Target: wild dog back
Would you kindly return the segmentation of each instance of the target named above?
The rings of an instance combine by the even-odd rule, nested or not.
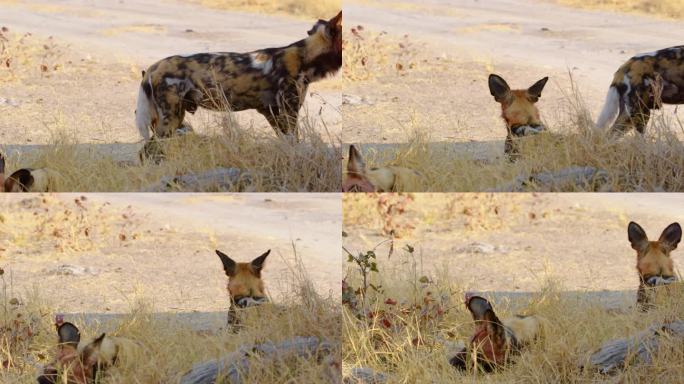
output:
[[[264,49],[245,53],[224,52],[220,53],[202,53],[189,56],[173,56],[160,60],[143,73],[136,112],[136,124],[143,138],[150,139],[149,130],[161,137],[168,137],[182,125],[186,110],[192,114],[200,107],[212,110],[228,110],[239,111],[247,109],[255,109],[265,116],[277,133],[296,134],[297,116],[305,98],[308,85],[338,71],[342,64],[342,11],[330,20],[319,20],[308,33],[308,37],[285,47]]]

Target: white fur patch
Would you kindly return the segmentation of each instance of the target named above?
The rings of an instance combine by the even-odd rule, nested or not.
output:
[[[535,135],[540,133],[545,130],[545,126],[531,126],[527,125],[525,126],[521,126],[517,128],[517,132],[522,132],[521,136]]]
[[[259,305],[268,302],[268,299],[264,297],[262,298],[257,298],[257,299],[250,297],[244,297],[240,299],[236,302],[236,306],[243,308]]]
[[[650,286],[655,286],[668,285],[677,281],[676,277],[672,276],[672,277],[665,278],[660,276],[654,276],[646,280],[646,284]]]
[[[136,126],[139,132],[146,142],[151,138],[150,131],[152,118],[151,109],[150,110],[151,104],[141,85],[139,92],[137,101],[137,105],[135,113],[136,117]]]
[[[165,83],[170,86],[178,85],[186,81],[184,80],[186,79],[172,78],[168,77],[166,78],[165,79]]]
[[[603,109],[597,120],[596,127],[597,129],[602,130],[606,128],[614,122],[617,116],[619,109],[619,94],[617,90],[614,86],[610,86],[609,90],[605,100]]]
[[[273,63],[272,58],[266,59],[268,60],[263,60],[260,54],[256,53],[250,54],[252,62],[252,67],[256,69],[261,69],[264,74],[268,74],[273,69]]]
[[[625,108],[625,112],[630,115],[631,115],[631,109],[629,103],[629,96],[631,89],[631,79],[630,79],[628,74],[625,74],[624,79],[623,77],[623,82],[626,86],[626,90],[622,95]]]
[[[647,53],[643,53],[633,56],[633,58],[653,57],[659,53],[657,52],[649,52]]]

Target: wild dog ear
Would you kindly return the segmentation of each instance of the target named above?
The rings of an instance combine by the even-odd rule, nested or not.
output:
[[[90,366],[95,365],[98,361],[100,355],[100,351],[102,343],[106,336],[106,333],[102,333],[102,334],[85,347],[83,351],[82,350],[81,360],[86,366]]]
[[[501,322],[496,315],[492,308],[485,312],[483,319],[486,325],[487,332],[490,337],[496,346],[505,343],[505,330]]]
[[[9,176],[5,182],[5,190],[11,192],[28,192],[32,186],[34,182],[34,178],[31,172],[31,169],[25,168],[16,171]]]
[[[258,275],[259,275],[264,266],[265,261],[271,250],[269,249],[263,254],[253,260],[252,260],[250,264],[253,271]]]
[[[466,295],[466,304],[467,308],[471,313],[473,320],[483,320],[485,315],[487,311],[491,311],[492,307],[488,301],[482,297],[478,296],[472,296]]]
[[[225,254],[218,250],[215,250],[216,253],[220,258],[223,265],[224,270],[227,276],[232,277],[235,275],[235,271],[236,263],[229,257]]]
[[[548,77],[544,77],[544,78],[538,81],[527,90],[528,98],[529,98],[531,102],[537,102],[539,98],[540,98],[543,90],[548,80]]]
[[[471,313],[474,321],[483,323],[488,334],[497,345],[505,339],[505,331],[503,325],[496,315],[490,303],[485,298],[478,296],[466,296],[466,306]]]
[[[66,322],[59,326],[57,330],[59,338],[59,344],[65,344],[70,345],[76,347],[80,341],[80,332],[78,328],[74,324]]]
[[[342,25],[342,10],[340,10],[340,12],[334,17],[328,21],[328,27],[329,29],[340,30]]]
[[[361,155],[355,147],[354,145],[350,145],[349,150],[348,162],[347,167],[347,172],[353,174],[361,175],[365,174],[365,163]]]
[[[145,70],[142,70],[142,76],[144,79],[146,72]]]
[[[645,249],[648,243],[648,239],[646,234],[642,227],[638,224],[634,222],[630,222],[628,226],[628,238],[631,244],[632,248],[638,251],[641,251]]]
[[[106,336],[106,333],[102,333],[99,337],[94,340],[91,344],[92,345],[99,348],[99,347],[102,343],[102,342]]]
[[[490,92],[497,102],[502,102],[506,100],[509,96],[511,91],[509,86],[505,80],[502,77],[495,74],[490,74],[488,82]]]
[[[671,251],[677,248],[678,243],[681,241],[682,235],[682,229],[679,223],[675,222],[666,227],[659,238],[659,242],[667,251]]]

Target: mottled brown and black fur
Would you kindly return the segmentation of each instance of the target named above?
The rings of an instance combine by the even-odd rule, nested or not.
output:
[[[200,107],[212,110],[228,110],[237,111],[253,109],[264,115],[276,132],[288,135],[297,135],[297,117],[306,95],[309,84],[336,73],[342,66],[342,11],[330,20],[319,20],[308,33],[308,37],[285,47],[264,49],[245,53],[202,53],[189,56],[172,56],[155,63],[143,74],[136,112],[137,127],[145,139],[149,139],[149,129],[158,137],[169,137],[181,126],[186,112],[193,113]]]
[[[676,46],[649,53],[642,54],[632,57],[619,68],[615,74],[607,95],[605,105],[596,125],[600,129],[604,129],[610,125],[611,132],[618,133],[623,133],[633,128],[639,133],[643,133],[650,119],[651,111],[661,108],[662,104],[684,104],[684,46]]]
[[[139,344],[131,339],[109,336],[103,333],[94,339],[82,340],[80,331],[74,324],[58,320],[56,324],[58,337],[58,344],[55,359],[50,363],[46,365],[37,380],[38,384],[91,384],[102,381],[98,380],[107,369],[115,365],[129,368],[139,362],[142,352]]]
[[[451,365],[459,369],[466,370],[471,368],[480,369],[486,372],[491,372],[509,363],[512,356],[521,352],[522,348],[540,337],[543,333],[544,320],[537,316],[527,316],[517,315],[508,319],[500,320],[488,300],[479,296],[466,294],[465,303],[473,318],[476,328],[467,345],[453,357],[449,361]]]

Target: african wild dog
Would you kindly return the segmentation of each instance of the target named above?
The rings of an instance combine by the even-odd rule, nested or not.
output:
[[[660,292],[667,293],[666,286],[676,281],[673,262],[669,254],[676,248],[682,237],[682,227],[677,223],[673,223],[666,227],[657,241],[649,241],[645,232],[641,226],[633,221],[628,224],[628,238],[632,247],[637,253],[637,262],[636,266],[639,276],[639,286],[637,294],[637,306],[643,311],[653,308],[664,296]]]
[[[615,73],[607,95],[604,107],[596,123],[597,129],[604,129],[611,125],[610,132],[619,133],[625,133],[633,127],[642,134],[650,118],[651,110],[658,109],[664,104],[684,104],[684,46],[677,46],[635,56],[622,65]]]
[[[38,378],[38,384],[51,384],[55,383],[70,384],[89,384],[97,382],[97,378],[108,368],[115,365],[130,367],[140,355],[140,346],[132,340],[120,337],[111,337],[103,333],[98,337],[92,340],[82,341],[79,329],[71,323],[63,321],[58,314],[56,323],[59,342],[56,359],[44,368],[43,372]]]
[[[261,277],[261,271],[263,270],[265,261],[271,250],[269,250],[248,263],[234,261],[225,254],[216,249],[216,253],[219,257],[222,263],[224,271],[228,278],[227,290],[229,294],[230,304],[228,315],[228,324],[233,325],[238,323],[237,314],[237,308],[244,308],[259,305],[269,301],[266,295],[263,281]]]
[[[150,139],[150,128],[157,137],[169,137],[182,125],[186,111],[193,113],[200,107],[212,110],[227,110],[237,111],[255,109],[265,117],[277,133],[297,136],[297,116],[304,101],[309,84],[336,73],[342,66],[342,11],[338,15],[327,21],[319,20],[308,33],[308,37],[282,48],[269,48],[246,53],[202,53],[189,56],[172,56],[153,64],[143,75],[138,97],[136,113],[136,126],[146,140]]]
[[[6,178],[4,177],[5,169],[5,159],[0,152],[0,192],[51,192],[59,190],[59,186],[62,176],[57,172],[47,168],[31,169],[33,168],[23,168],[16,171]]]
[[[504,153],[512,160],[518,156],[519,150],[515,144],[514,138],[534,135],[546,130],[546,129],[540,118],[540,114],[535,104],[539,99],[544,88],[548,80],[548,77],[544,77],[526,90],[512,90],[503,78],[495,74],[491,74],[488,81],[489,89],[492,96],[501,104],[502,112],[502,116],[506,124],[507,130]]]
[[[413,170],[406,168],[394,166],[387,166],[379,168],[373,168],[367,169],[364,160],[354,145],[350,145],[349,150],[349,156],[347,166],[347,174],[342,186],[342,192],[418,192],[423,191],[424,183],[421,174]]]
[[[486,372],[490,372],[509,363],[511,356],[520,352],[522,348],[539,338],[542,334],[545,321],[537,316],[518,316],[500,321],[489,302],[480,296],[466,294],[465,299],[466,306],[471,313],[476,324],[476,331],[465,347],[449,360],[450,364],[460,369],[479,368]]]

